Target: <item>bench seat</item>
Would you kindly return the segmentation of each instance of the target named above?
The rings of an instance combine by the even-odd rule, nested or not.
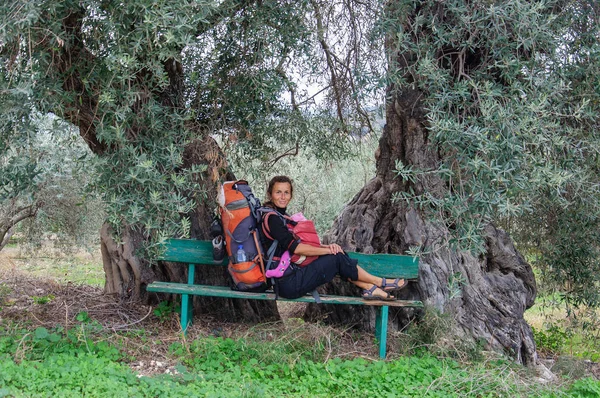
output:
[[[167,282],[154,282],[147,287],[147,291],[167,293],[217,297],[276,301],[275,293],[271,291],[267,291],[262,293],[254,293],[231,290],[231,288],[223,286],[195,285]],[[390,301],[376,300],[365,300],[359,297],[319,294],[321,302],[325,304],[343,304],[360,305],[410,307],[423,307],[421,301],[403,300]],[[296,299],[287,299],[280,297],[276,299],[279,301],[315,303],[314,296],[308,295]]]
[[[225,286],[202,285],[195,283],[195,266],[199,264],[222,266],[227,266],[229,260],[215,262],[212,257],[212,243],[208,241],[181,239],[170,239],[166,241],[163,254],[159,260],[174,262],[187,263],[188,267],[188,283],[163,282],[157,281],[150,284],[146,287],[147,292],[177,294],[181,294],[181,322],[183,334],[191,323],[193,316],[193,309],[191,297],[195,295],[202,296],[259,300],[276,300],[275,295],[272,291],[261,293],[255,293],[235,291]],[[350,257],[358,260],[360,266],[371,274],[388,278],[401,278],[411,280],[418,279],[418,258],[409,256],[386,254],[368,254],[348,252]],[[419,301],[407,300],[385,301],[381,300],[365,300],[359,296],[347,296],[327,295],[321,294],[320,298],[321,302],[327,304],[366,305],[377,307],[376,316],[375,335],[379,343],[379,353],[381,358],[385,358],[386,354],[388,317],[389,307],[411,307],[422,308],[423,304]],[[292,300],[279,297],[278,301],[304,302],[314,303],[316,299],[308,295],[297,299]]]

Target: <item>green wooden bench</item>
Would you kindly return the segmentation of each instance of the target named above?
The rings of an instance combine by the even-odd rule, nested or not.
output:
[[[166,244],[166,250],[160,259],[166,261],[188,263],[188,283],[154,282],[147,286],[147,291],[182,295],[181,306],[181,325],[184,333],[191,322],[193,312],[191,295],[260,300],[275,300],[275,294],[268,291],[264,293],[252,293],[236,291],[224,286],[199,285],[194,283],[195,268],[196,264],[209,264],[221,266],[227,266],[227,259],[217,263],[212,258],[212,243],[208,241],[177,239],[169,239]],[[417,279],[418,275],[418,258],[402,255],[380,254],[367,254],[348,252],[349,256],[358,260],[361,267],[371,274],[389,278]],[[381,358],[385,358],[386,354],[388,317],[389,306],[408,307],[423,307],[422,301],[403,300],[391,301],[364,300],[360,297],[339,296],[331,295],[320,295],[321,303],[334,304],[369,305],[378,307],[376,322],[375,336],[379,342],[379,353]],[[277,298],[281,301],[316,302],[312,296],[307,296],[292,300]]]

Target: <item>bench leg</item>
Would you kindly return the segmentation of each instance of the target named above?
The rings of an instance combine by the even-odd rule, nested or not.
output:
[[[181,325],[183,333],[185,334],[188,326],[191,324],[193,316],[193,298],[186,294],[182,294],[181,305]]]
[[[387,335],[388,322],[388,318],[389,306],[381,306],[377,311],[375,332],[375,336],[379,343],[379,354],[381,359],[385,359],[386,355]]]
[[[193,316],[193,297],[187,294],[182,294],[181,309],[181,326],[185,336],[187,328],[192,322]],[[188,264],[188,284],[193,285],[195,276],[195,264]]]

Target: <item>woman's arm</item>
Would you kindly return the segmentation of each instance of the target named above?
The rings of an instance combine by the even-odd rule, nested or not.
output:
[[[321,247],[317,247],[302,243],[299,243],[295,249],[293,254],[308,256],[318,256],[331,254],[344,253],[343,249],[337,244],[321,245]]]
[[[322,245],[317,247],[299,242],[288,230],[281,219],[275,216],[270,216],[267,221],[270,229],[270,233],[279,243],[282,250],[289,250],[291,254],[296,254],[302,256],[316,256],[341,253],[344,253],[343,249],[337,244]]]

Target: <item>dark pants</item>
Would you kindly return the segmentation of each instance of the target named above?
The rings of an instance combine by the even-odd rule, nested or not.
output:
[[[291,267],[282,278],[276,280],[279,295],[284,298],[293,299],[303,296],[307,293],[311,292],[320,286],[331,281],[336,275],[340,275],[341,279],[354,281],[358,280],[357,260],[352,259],[344,254],[337,254],[335,255],[327,255],[321,256],[305,267]]]

